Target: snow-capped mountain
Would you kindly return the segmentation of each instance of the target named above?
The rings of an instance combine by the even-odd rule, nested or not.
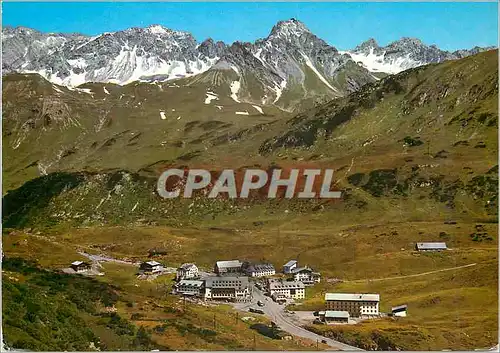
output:
[[[459,50],[454,52],[444,51],[433,45],[427,46],[420,39],[404,37],[399,40],[395,41],[384,47],[380,47],[373,37],[350,51],[342,52],[349,55],[357,62],[364,67],[373,72],[381,72],[390,74],[394,74],[412,68],[431,63],[438,63],[447,60],[458,59],[484,51],[494,49],[490,47],[485,48],[475,47],[469,50]]]
[[[138,80],[142,77],[160,74],[166,79],[170,79],[192,75],[205,71],[216,62],[225,45],[221,42],[217,43],[210,39],[200,44],[187,32],[174,31],[158,25],[154,25],[146,28],[131,28],[120,32],[106,33],[93,37],[74,34],[47,34],[26,28],[4,28],[2,35],[4,73],[14,71],[28,73],[38,73],[53,83],[69,86],[76,86],[86,82],[106,82],[124,84]]]
[[[304,24],[297,20],[293,19],[286,21],[280,21],[273,27],[268,37],[258,40],[254,43],[233,43],[209,71],[231,71],[231,80],[232,94],[245,100],[252,100],[260,104],[280,103],[285,106],[298,104],[303,99],[341,96],[347,92],[354,91],[362,85],[376,80],[367,70],[356,65],[348,55],[343,55],[335,48],[313,34],[309,30]]]
[[[335,74],[337,70],[350,59],[343,56],[334,48],[313,34],[299,21],[293,19],[289,21],[279,22],[272,30],[270,35],[266,38],[262,40],[258,40],[252,48],[253,55],[278,73],[282,77],[302,83],[306,77],[303,68],[304,64],[315,73],[322,82],[332,90],[336,90],[329,81]]]
[[[132,28],[122,31],[90,37],[78,34],[64,34],[44,33],[28,28],[5,28],[2,35],[4,72],[37,73],[53,83],[68,86],[77,86],[87,82],[104,82],[124,85],[134,81],[163,81],[205,73],[200,79],[215,85],[228,85],[235,101],[244,100],[262,104],[275,103],[282,106],[294,105],[310,97],[316,100],[338,96],[357,89],[362,85],[375,79],[367,70],[355,64],[348,55],[344,55],[310,32],[304,24],[297,20],[279,21],[272,29],[268,37],[249,43],[236,42],[230,45],[208,39],[199,44],[189,33],[170,30],[157,24],[146,28]]]
[[[5,27],[2,31],[3,60],[2,64],[3,72],[37,73],[53,83],[66,86],[77,86],[87,82],[100,82],[124,85],[136,81],[151,82],[193,77],[189,84],[203,82],[209,86],[227,86],[228,93],[236,102],[243,101],[261,104],[274,104],[284,108],[308,102],[316,103],[354,91],[365,84],[380,79],[375,73],[394,73],[424,64],[463,57],[485,49],[477,48],[450,53],[433,46],[427,46],[417,39],[405,38],[380,48],[373,38],[350,51],[341,52],[313,34],[303,23],[295,19],[277,22],[267,37],[251,43],[236,42],[230,45],[208,39],[200,43],[189,33],[169,29],[159,25],[101,34],[93,37],[77,34],[42,33],[33,29]]]
[[[354,90],[368,81],[372,81],[372,77],[366,72],[361,72],[366,78],[363,83],[352,79],[347,75],[346,80],[346,87],[342,87],[338,79],[339,73],[346,72],[347,66],[352,62],[350,57],[343,55],[335,48],[316,36],[307,29],[304,24],[294,19],[283,21],[274,26],[269,36],[265,39],[256,41],[252,49],[252,54],[260,60],[266,66],[277,72],[279,76],[296,85],[303,85],[308,75],[313,76],[331,90],[340,94],[343,89]]]

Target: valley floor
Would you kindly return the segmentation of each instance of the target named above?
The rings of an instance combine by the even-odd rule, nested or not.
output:
[[[117,303],[117,311],[136,325],[153,329],[173,315],[165,313],[165,305],[183,313],[183,303],[170,293],[173,275],[161,276],[152,281],[138,280],[135,275],[136,269],[131,263],[147,259],[149,248],[164,248],[168,253],[154,259],[174,268],[185,262],[194,262],[203,270],[211,270],[215,261],[226,259],[241,259],[272,262],[278,270],[288,259],[297,259],[301,265],[307,265],[322,273],[322,283],[306,289],[306,300],[291,308],[296,311],[324,310],[324,293],[330,292],[379,293],[381,297],[381,312],[388,312],[393,305],[408,304],[408,318],[384,318],[365,321],[355,325],[318,326],[298,317],[285,318],[283,312],[269,307],[268,318],[247,313],[266,323],[281,316],[283,329],[297,336],[294,341],[277,341],[257,334],[257,349],[316,349],[315,334],[304,335],[300,325],[323,336],[365,349],[438,350],[446,349],[459,350],[489,348],[498,343],[498,263],[497,224],[460,221],[455,224],[446,224],[441,221],[430,221],[317,227],[297,231],[292,222],[274,226],[182,229],[161,227],[111,227],[64,229],[45,231],[12,231],[3,239],[5,256],[36,260],[42,267],[56,270],[66,267],[73,261],[87,259],[78,253],[84,252],[122,260],[122,262],[103,262],[103,275],[97,279],[119,287],[129,301],[140,303],[131,307]],[[252,348],[254,340],[250,324],[238,321],[235,310],[225,306],[204,306],[189,303],[186,322],[202,327],[212,325],[215,316],[236,318],[224,328],[224,334],[243,342],[241,348]],[[152,339],[174,349],[230,349],[230,340],[217,343],[197,339],[167,330],[169,335],[153,333]],[[421,253],[414,251],[414,242],[445,240],[450,250],[438,253]],[[479,225],[492,239],[472,237]],[[245,330],[236,329],[244,324]]]

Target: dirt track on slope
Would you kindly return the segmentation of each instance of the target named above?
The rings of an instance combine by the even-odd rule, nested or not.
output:
[[[474,263],[470,264],[442,269],[415,274],[399,276],[389,277],[375,279],[371,279],[349,280],[344,280],[343,282],[355,283],[366,282],[382,281],[386,280],[401,279],[414,277],[425,276],[431,274],[448,271],[460,269],[470,267],[477,265],[477,263]]]

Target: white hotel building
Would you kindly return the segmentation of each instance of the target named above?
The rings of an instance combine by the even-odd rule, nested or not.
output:
[[[337,311],[347,311],[351,317],[374,316],[379,316],[379,306],[380,298],[379,294],[361,294],[339,293],[325,293],[325,304],[326,310]]]
[[[304,283],[297,281],[289,281],[277,279],[268,279],[268,287],[269,295],[274,298],[282,298],[301,299],[305,299],[305,287]]]
[[[275,269],[273,265],[271,264],[244,264],[243,269],[244,273],[251,277],[260,277],[271,276],[275,274]]]

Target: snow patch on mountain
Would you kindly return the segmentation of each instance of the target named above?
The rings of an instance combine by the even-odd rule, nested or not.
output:
[[[259,113],[263,115],[264,113],[261,107],[260,107],[256,105],[252,105]]]
[[[53,84],[52,87],[55,91],[59,93],[63,93],[63,91],[57,87],[57,86]]]
[[[163,27],[160,25],[153,25],[149,27],[148,26],[149,31],[154,34],[163,34],[167,33],[167,30]]]
[[[409,54],[402,56],[391,58],[386,58],[386,51],[378,55],[375,53],[374,48],[370,48],[369,54],[361,53],[341,52],[350,55],[355,62],[359,63],[368,70],[372,72],[382,72],[390,74],[395,74],[410,68],[416,67],[425,64],[418,61],[411,59]]]
[[[91,37],[87,40],[83,42],[84,43],[72,48],[74,50],[78,50],[82,48],[92,42],[101,37],[104,34],[100,34],[102,35],[99,35]]]
[[[287,81],[285,80],[283,80],[279,85],[274,87],[275,93],[276,91],[276,96],[273,102],[274,103],[276,103],[281,97],[282,93],[284,89],[287,85]]]
[[[339,91],[336,89],[332,86],[331,85],[316,68],[313,64],[309,57],[307,56],[303,53],[301,53],[301,54],[304,59],[306,64],[318,77],[324,84],[334,91]]]
[[[206,95],[206,97],[204,103],[206,104],[210,104],[212,100],[218,100],[218,96],[211,92],[207,92]]]
[[[232,70],[236,72],[236,74],[240,75],[238,74],[240,74],[238,68],[234,65],[232,65],[230,66]]]
[[[261,54],[263,50],[264,49],[260,48],[254,53],[253,52],[253,56],[259,60],[264,66],[265,64],[265,63],[261,57]]]
[[[240,89],[241,83],[240,85],[240,81],[233,81],[230,86],[231,93],[231,97],[235,102],[240,103],[240,100],[238,99],[238,95],[237,95]]]
[[[79,68],[84,69],[88,66],[87,62],[82,58],[77,58],[79,59],[68,59],[67,61],[69,65],[75,68]]]

